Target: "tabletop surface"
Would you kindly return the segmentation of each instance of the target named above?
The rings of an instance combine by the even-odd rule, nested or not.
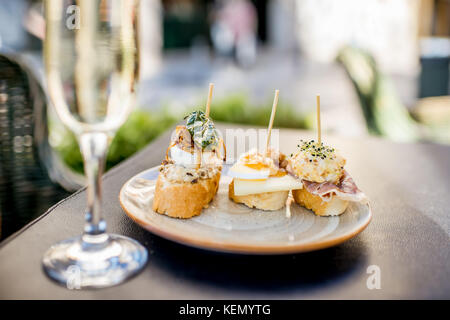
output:
[[[149,261],[143,272],[121,285],[101,290],[69,290],[49,280],[42,271],[41,258],[45,251],[57,241],[80,234],[83,229],[86,192],[82,189],[54,206],[39,218],[0,244],[0,299],[252,299],[393,299],[450,298],[450,198],[448,194],[450,190],[450,147],[432,144],[398,144],[374,138],[355,139],[325,136],[326,141],[339,149],[347,159],[347,168],[358,185],[370,198],[373,215],[372,222],[360,235],[336,247],[304,254],[273,256],[254,256],[223,254],[196,249],[174,243],[151,234],[132,222],[124,213],[119,204],[118,195],[120,188],[130,177],[161,162],[169,141],[168,132],[139,153],[108,172],[104,177],[104,212],[109,232],[130,236],[146,246],[149,253]],[[291,154],[300,139],[311,134],[301,131],[282,129],[280,133],[280,150]],[[373,265],[379,267],[381,288],[369,290],[367,284]],[[225,124],[218,127],[224,130]]]

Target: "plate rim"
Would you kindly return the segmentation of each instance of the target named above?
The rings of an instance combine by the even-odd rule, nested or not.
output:
[[[124,194],[125,187],[134,179],[139,176],[144,174],[149,171],[158,169],[161,165],[158,165],[142,171],[129,178],[122,186],[118,196],[120,205],[125,213],[130,219],[141,227],[155,235],[182,245],[189,246],[201,249],[227,253],[254,255],[276,255],[302,253],[314,251],[329,248],[340,244],[354,237],[363,231],[369,224],[373,217],[371,207],[369,203],[365,204],[368,210],[368,216],[362,225],[358,226],[358,228],[344,234],[337,238],[326,240],[320,240],[309,243],[304,243],[288,245],[258,245],[238,244],[216,241],[209,241],[202,238],[191,237],[174,233],[159,227],[155,223],[143,220],[129,211],[122,201]]]

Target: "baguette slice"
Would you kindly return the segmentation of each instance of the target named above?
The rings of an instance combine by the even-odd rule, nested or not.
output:
[[[278,210],[283,208],[286,202],[289,192],[290,191],[284,191],[268,192],[256,194],[245,195],[239,196],[235,195],[234,190],[234,178],[229,185],[229,198],[235,202],[244,204],[251,208],[255,208],[263,210],[271,210],[269,211]]]
[[[349,201],[343,200],[333,195],[329,202],[321,200],[320,196],[312,194],[304,188],[302,189],[292,190],[293,197],[296,203],[313,211],[316,215],[323,216],[336,216],[342,214],[346,209],[348,207]]]
[[[155,194],[153,202],[153,210],[161,214],[165,214],[171,217],[178,218],[190,218],[199,215],[203,208],[207,208],[209,204],[217,192],[221,174],[219,171],[214,177],[206,179],[199,179],[196,183],[186,182],[177,182],[175,183],[168,180],[161,174],[158,177],[156,184]]]

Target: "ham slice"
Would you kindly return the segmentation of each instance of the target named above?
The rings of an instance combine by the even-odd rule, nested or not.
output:
[[[307,191],[312,194],[317,195],[321,197],[323,201],[330,201],[332,195],[336,195],[339,199],[355,202],[367,203],[368,201],[367,197],[363,192],[359,190],[355,183],[347,171],[344,171],[344,175],[338,185],[328,182],[319,183],[303,180],[303,184]]]

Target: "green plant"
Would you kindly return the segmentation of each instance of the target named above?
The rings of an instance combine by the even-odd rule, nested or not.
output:
[[[399,98],[390,79],[379,70],[375,61],[372,55],[364,50],[352,47],[345,47],[340,52],[338,56],[338,60],[345,68],[350,78],[353,83],[360,100],[360,104],[365,118],[367,127],[370,133],[387,137],[395,141],[412,142],[419,140],[420,136],[417,124],[410,115],[408,111]]]
[[[138,110],[132,112],[129,118],[118,131],[111,143],[108,153],[106,163],[106,171],[141,149],[169,127],[175,123],[176,119],[164,111],[156,113],[150,113],[146,111]],[[82,158],[76,138],[70,131],[66,129],[58,133],[63,135],[62,139],[58,139],[62,142],[58,144],[54,147],[60,154],[64,162],[75,171],[83,173],[83,163]]]
[[[272,101],[262,104],[251,104],[248,100],[248,96],[242,93],[228,96],[228,97],[213,101],[211,107],[211,116],[214,121],[228,122],[232,123],[245,124],[257,126],[267,126],[270,117],[272,106]],[[308,128],[305,115],[298,113],[293,107],[293,106],[280,99],[278,104],[276,116],[274,120],[274,127],[295,128]]]

